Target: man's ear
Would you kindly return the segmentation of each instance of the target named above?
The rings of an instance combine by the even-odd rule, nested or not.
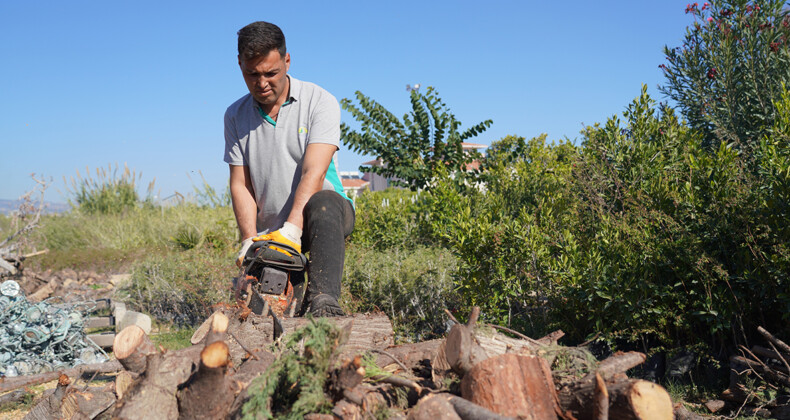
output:
[[[240,55],[237,55],[238,63],[241,68],[241,59]]]
[[[286,72],[289,70],[290,66],[291,59],[290,57],[290,53],[287,52],[284,60],[285,62]]]

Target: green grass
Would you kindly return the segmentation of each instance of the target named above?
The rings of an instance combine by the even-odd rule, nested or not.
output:
[[[153,343],[157,345],[160,345],[164,348],[170,350],[177,350],[191,346],[190,340],[195,330],[194,328],[182,328],[151,335],[150,337]]]

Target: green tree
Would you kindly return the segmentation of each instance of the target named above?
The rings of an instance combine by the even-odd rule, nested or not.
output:
[[[664,47],[667,63],[659,66],[663,69],[667,82],[660,90],[676,102],[689,125],[702,133],[707,146],[715,150],[719,142],[731,143],[749,156],[760,140],[770,131],[776,116],[774,101],[779,98],[783,83],[790,81],[790,51],[788,47],[790,18],[783,7],[786,0],[713,0],[700,6],[697,2],[687,6],[686,13],[693,15],[694,23],[687,30],[682,46],[674,48]]]
[[[460,123],[432,87],[428,87],[425,95],[413,90],[410,97],[412,111],[400,119],[374,100],[356,91],[357,105],[347,98],[341,101],[341,105],[361,123],[361,132],[353,130],[345,124],[341,125],[343,143],[355,152],[376,156],[384,162],[384,166],[360,167],[361,171],[374,173],[393,179],[394,183],[415,190],[427,187],[431,180],[453,173],[456,179],[463,181],[471,174],[467,172],[467,165],[482,156],[476,152],[463,152],[462,142],[483,132],[492,124],[492,120],[486,120],[459,133]]]

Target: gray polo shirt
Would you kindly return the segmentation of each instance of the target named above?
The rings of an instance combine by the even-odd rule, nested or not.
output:
[[[325,90],[312,83],[300,81],[289,75],[290,83],[289,99],[280,107],[276,123],[264,114],[250,94],[245,95],[228,107],[224,117],[225,147],[224,161],[231,165],[248,166],[258,208],[257,231],[265,233],[279,229],[287,219],[293,204],[295,192],[301,178],[303,155],[308,144],[321,143],[339,146],[340,132],[340,109],[336,98]],[[336,191],[346,199],[336,168],[336,154],[331,161],[322,189]]]

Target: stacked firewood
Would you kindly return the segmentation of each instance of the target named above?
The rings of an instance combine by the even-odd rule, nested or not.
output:
[[[710,401],[705,404],[706,408],[715,413],[727,408],[744,415],[751,415],[774,418],[790,418],[790,396],[786,392],[790,384],[790,346],[760,326],[757,330],[765,340],[765,346],[755,345],[750,348],[740,345],[741,356],[736,355],[730,356],[730,387],[722,393],[721,400]]]
[[[391,324],[385,315],[363,314],[332,319],[342,333],[338,349],[326,372],[323,398],[329,401],[331,414],[306,413],[303,417],[315,420],[380,418],[427,419],[495,419],[516,418],[539,419],[673,419],[673,405],[664,388],[650,382],[628,378],[624,372],[645,361],[645,355],[635,352],[619,353],[599,363],[592,360],[587,370],[576,371],[569,355],[585,353],[580,349],[558,346],[556,341],[563,333],[558,332],[538,340],[523,336],[512,338],[486,325],[478,324],[479,309],[475,308],[467,324],[456,323],[444,339],[393,346]],[[277,334],[285,337],[314,320],[297,318],[283,320],[280,333],[266,319],[239,308],[225,308],[214,313],[195,334],[192,347],[167,352],[155,346],[138,326],[129,326],[116,336],[113,353],[122,369],[114,382],[115,400],[103,413],[121,419],[207,419],[240,418],[245,414],[244,407],[261,387],[249,387],[254,380],[270,371],[281,355],[267,350]],[[63,409],[57,404],[69,392],[62,392],[40,403],[46,412],[63,417]],[[289,413],[290,407],[270,407],[280,415]],[[72,418],[95,418],[95,410]],[[286,390],[298,384],[283,383]]]

